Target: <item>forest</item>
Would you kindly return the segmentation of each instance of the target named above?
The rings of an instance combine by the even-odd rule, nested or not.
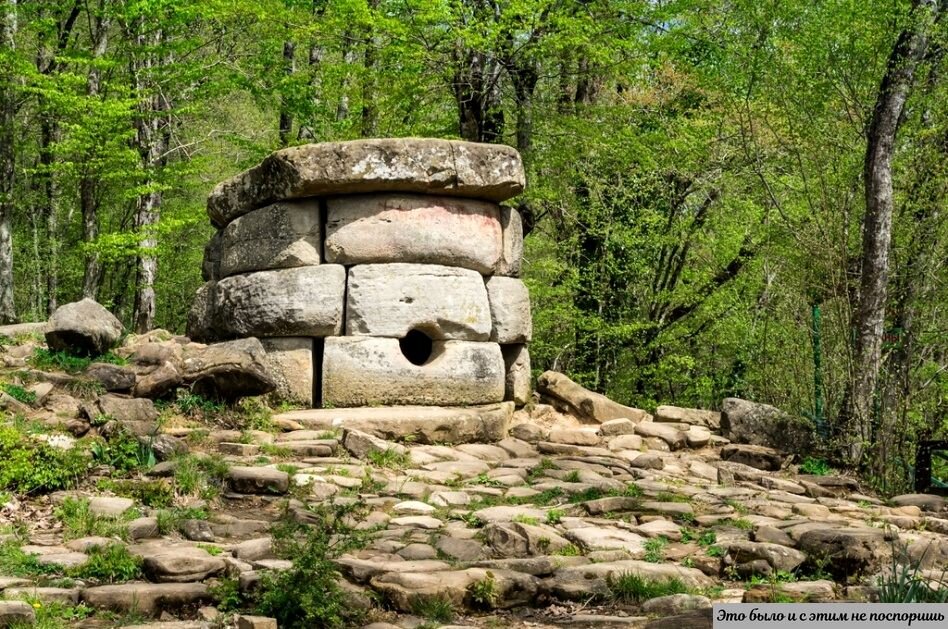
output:
[[[891,493],[909,486],[917,441],[948,438],[948,222],[945,217],[948,180],[948,80],[945,75],[946,0],[39,0],[0,0],[0,323],[44,320],[59,304],[92,296],[139,332],[159,326],[180,333],[200,278],[203,247],[212,231],[203,206],[211,187],[282,146],[366,137],[428,136],[507,144],[521,151],[527,171],[527,191],[515,200],[528,228],[524,277],[531,290],[535,330],[533,372],[554,368],[623,403],[649,409],[664,403],[717,409],[726,396],[767,402],[814,422],[833,461],[860,469],[877,488]]]

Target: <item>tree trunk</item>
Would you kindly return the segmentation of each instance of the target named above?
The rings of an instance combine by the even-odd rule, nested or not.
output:
[[[378,132],[377,83],[376,67],[379,43],[374,32],[374,26],[369,26],[365,39],[364,62],[364,67],[362,83],[362,111],[361,134],[363,138],[375,137]],[[374,13],[378,6],[380,0],[369,0],[368,5],[370,12]]]
[[[349,100],[348,93],[350,72],[345,69],[340,89],[340,97],[337,105],[336,120],[340,122],[344,121],[349,115]],[[355,61],[355,53],[353,49],[353,36],[351,30],[347,30],[343,36],[343,44],[342,53],[343,61],[346,66],[352,66]]]
[[[293,123],[293,115],[289,108],[289,100],[285,92],[291,87],[285,84],[282,91],[280,115],[279,116],[279,140],[281,148],[288,145]],[[288,80],[295,73],[295,43],[291,41],[285,41],[283,45],[283,54],[284,73]]]
[[[459,134],[465,140],[479,142],[497,142],[503,133],[504,123],[500,89],[501,64],[491,55],[459,46],[455,54],[456,70],[454,80],[454,88],[459,117]]]
[[[15,322],[12,227],[12,215],[14,207],[16,166],[15,161],[15,98],[13,86],[15,80],[12,64],[6,63],[0,65],[0,325]],[[6,54],[12,54],[15,50],[15,37],[17,29],[17,0],[4,0],[0,14],[0,49]]]
[[[320,103],[320,93],[322,88],[319,71],[324,55],[324,49],[318,42],[314,41],[309,48],[308,60],[310,77],[309,82],[311,109],[307,122],[312,123],[319,115],[318,111]],[[305,124],[301,121],[298,132],[298,140],[305,140],[312,141],[316,139],[316,132],[311,124]],[[320,18],[325,9],[324,0],[314,0],[312,13],[314,21]]]
[[[872,424],[875,413],[875,394],[880,369],[888,283],[893,204],[892,162],[897,134],[914,81],[915,72],[927,49],[929,33],[936,11],[936,0],[913,0],[910,25],[900,34],[889,57],[885,73],[881,82],[867,135],[867,146],[864,165],[864,181],[866,204],[862,233],[862,259],[859,301],[854,320],[856,337],[849,409],[843,415],[850,425],[843,438],[844,455],[850,464],[858,464],[871,438]]]
[[[99,199],[97,178],[94,173],[86,171],[81,178],[79,186],[79,196],[83,227],[83,241],[90,246],[98,237],[98,211]],[[92,99],[98,98],[100,90],[101,74],[96,62],[104,56],[108,46],[108,32],[110,24],[104,4],[105,0],[101,0],[95,20],[91,64],[87,78],[87,95]],[[96,299],[98,292],[102,271],[98,253],[90,250],[86,252],[82,294],[84,298]]]

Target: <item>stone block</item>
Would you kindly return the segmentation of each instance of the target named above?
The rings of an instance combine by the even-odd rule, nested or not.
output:
[[[217,283],[214,279],[206,282],[197,290],[187,317],[186,330],[187,335],[193,340],[204,343],[209,343],[220,339],[219,331],[216,327],[215,318],[217,293],[216,288]]]
[[[502,251],[495,270],[493,274],[504,276],[519,277],[521,272],[523,252],[523,232],[522,217],[517,209],[507,206],[501,206],[501,213],[500,218],[502,233]]]
[[[221,278],[220,268],[222,249],[222,244],[223,230],[217,230],[208,242],[204,249],[204,255],[202,265],[202,278],[206,281],[214,281]]]
[[[387,404],[456,405],[493,403],[503,400],[505,375],[503,358],[498,344],[460,341],[433,341],[429,359],[416,365],[408,359],[400,339],[365,337],[330,337],[325,340],[322,397],[324,404],[342,407]]]
[[[223,231],[219,272],[222,277],[253,271],[299,267],[319,264],[321,255],[321,233],[319,201],[313,198],[292,202],[279,202],[251,212],[231,222]]]
[[[325,249],[326,261],[348,265],[370,263],[400,262],[438,264],[472,269],[489,275],[500,261],[503,243],[500,209],[496,204],[482,201],[436,196],[387,194],[340,197],[328,200]]]
[[[256,166],[218,185],[208,198],[207,210],[213,224],[222,227],[239,216],[273,202],[306,197],[383,192],[424,193],[489,200],[499,202],[519,194],[523,189],[525,177],[519,154],[512,147],[439,139],[394,138],[321,143],[288,148],[273,153]]]
[[[487,280],[486,284],[492,322],[492,329],[490,340],[503,344],[525,343],[532,339],[532,323],[529,293],[523,282],[519,279],[499,276],[495,276]]]
[[[412,330],[421,330],[431,339],[486,341],[490,337],[492,323],[488,298],[481,275],[475,271],[447,266],[396,263],[362,265],[354,267],[349,271],[346,316],[346,334],[403,338]]]
[[[309,406],[313,404],[313,378],[314,374],[313,353],[314,339],[307,337],[279,337],[261,339],[267,358],[270,373],[276,382],[277,387],[275,393],[281,400]]]
[[[531,366],[529,352],[526,345],[519,344],[515,345],[501,345],[505,366],[505,400],[513,401],[518,406],[523,406],[529,401],[532,393],[531,380]]]
[[[217,283],[215,320],[218,328],[228,335],[268,337],[303,336],[318,337],[341,334],[346,271],[341,265],[320,265],[237,275],[226,278]]]

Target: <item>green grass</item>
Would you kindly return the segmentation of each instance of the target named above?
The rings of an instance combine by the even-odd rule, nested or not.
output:
[[[20,402],[31,406],[35,404],[37,400],[36,394],[18,385],[5,383],[0,383],[0,389],[11,397]]]
[[[484,579],[480,579],[469,585],[467,589],[467,597],[473,607],[484,609],[492,609],[497,602],[498,594],[494,577],[492,572],[488,571]]]
[[[411,600],[411,607],[412,613],[427,620],[440,623],[449,623],[455,618],[456,612],[452,601],[445,596],[440,595],[417,596]]]
[[[23,494],[42,493],[71,487],[87,474],[91,466],[91,461],[78,446],[68,450],[58,449],[38,441],[13,426],[0,426],[0,489]]]
[[[91,511],[89,501],[84,499],[67,498],[62,504],[54,510],[54,514],[61,522],[63,526],[63,536],[66,541],[91,536],[114,537],[121,539],[126,539],[128,534],[127,523],[139,515],[136,509],[131,509],[119,517],[109,517],[96,514]]]
[[[68,572],[70,576],[82,579],[93,579],[102,583],[117,583],[140,579],[142,575],[141,568],[142,562],[140,558],[132,555],[124,545],[115,543],[102,547],[94,547],[88,553],[89,560],[84,564]]]
[[[565,515],[563,511],[556,509],[551,509],[546,512],[546,516],[545,520],[547,524],[553,525],[557,525],[561,522],[564,515]]]
[[[408,453],[399,451],[392,449],[387,449],[383,451],[379,450],[369,452],[367,456],[369,462],[378,467],[392,469],[404,469],[410,465],[410,458]]]
[[[540,519],[536,517],[529,516],[521,514],[518,514],[512,518],[513,523],[514,522],[535,526],[540,524]]]
[[[110,352],[103,355],[92,357],[77,356],[63,351],[51,351],[45,348],[36,348],[28,360],[29,364],[35,368],[46,371],[62,371],[72,374],[83,372],[94,362],[101,362],[119,365],[127,364],[126,360]]]
[[[581,556],[582,553],[578,547],[572,544],[567,544],[567,545],[557,550],[552,554],[559,556]]]
[[[799,467],[801,473],[819,476],[823,476],[831,474],[833,470],[825,460],[807,457]]]
[[[125,480],[103,479],[96,484],[99,489],[112,492],[119,496],[131,498],[148,507],[161,508],[172,506],[174,499],[174,489],[171,484],[163,480]]]
[[[644,545],[645,553],[644,560],[653,563],[660,563],[664,560],[665,548],[669,541],[664,537],[659,536],[654,538],[647,539]]]
[[[66,626],[70,626],[74,623],[89,618],[95,614],[95,609],[82,603],[75,605],[52,601],[44,601],[24,595],[23,599],[33,607],[36,616],[35,623],[28,625],[31,629],[61,629]],[[17,628],[22,626],[14,624],[10,626]]]
[[[21,550],[18,542],[11,540],[0,545],[0,574],[7,576],[30,578],[41,577],[56,573],[57,567],[39,564],[36,556],[27,554]]]
[[[161,509],[155,512],[155,516],[158,524],[159,533],[162,535],[167,535],[177,530],[182,521],[194,519],[195,520],[205,520],[209,519],[209,514],[204,508],[184,507],[175,507],[167,509]]]
[[[609,575],[607,582],[612,598],[617,601],[638,604],[650,599],[673,594],[685,593],[689,591],[683,582],[676,578],[652,581],[633,573],[622,573],[617,576]]]

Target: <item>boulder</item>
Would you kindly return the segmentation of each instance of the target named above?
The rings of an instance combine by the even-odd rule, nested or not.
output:
[[[232,400],[241,397],[260,395],[275,390],[276,384],[268,369],[267,355],[260,341],[255,338],[247,338],[206,346],[197,346],[186,350],[182,366],[182,381],[202,396],[214,399]]]
[[[470,568],[465,570],[437,572],[417,572],[399,571],[387,573],[372,579],[372,588],[381,593],[392,606],[403,612],[411,612],[416,609],[419,602],[432,597],[440,597],[448,601],[459,610],[466,606],[476,609],[485,603],[471,600],[471,585],[491,579],[494,597],[489,606],[503,609],[532,603],[537,593],[540,580],[533,576],[507,570],[488,570],[481,568]]]
[[[772,573],[781,572],[790,573],[803,563],[807,557],[803,552],[782,545],[762,542],[733,542],[728,547],[728,555],[742,575],[760,574],[766,576]],[[763,560],[765,564],[767,571],[758,571],[754,570],[742,571],[741,565]]]
[[[491,334],[491,311],[482,276],[476,271],[439,265],[394,263],[390,264],[370,264],[353,267],[349,272],[346,308],[346,335],[404,338],[411,330],[419,330],[433,340],[448,340],[487,341]]]
[[[696,568],[689,568],[668,563],[654,563],[638,560],[619,560],[575,566],[566,566],[556,571],[548,584],[551,591],[555,596],[571,600],[588,600],[592,594],[611,595],[607,580],[625,574],[634,574],[649,581],[664,581],[676,579],[682,582],[686,587],[696,589],[711,587],[715,582]]]
[[[686,442],[685,433],[670,425],[651,422],[641,422],[635,426],[635,433],[643,437],[651,437],[660,439],[665,442],[672,451],[680,449],[686,446]]]
[[[486,281],[487,294],[490,305],[490,315],[492,322],[491,340],[503,344],[527,343],[532,339],[532,319],[529,292],[526,286],[520,279],[500,276],[493,276]]]
[[[388,441],[356,429],[348,428],[345,432],[342,443],[348,452],[357,459],[366,460],[370,453],[380,453],[391,451],[404,455],[409,451],[402,445]]]
[[[313,409],[287,412],[274,416],[273,421],[282,420],[294,421],[313,429],[326,430],[335,428],[352,429],[364,432],[379,438],[394,441],[403,440],[426,444],[485,442],[490,443],[499,441],[506,437],[513,410],[513,403],[506,403],[467,407],[411,406],[342,408],[338,409]]]
[[[155,423],[160,415],[151,399],[133,398],[112,394],[107,394],[99,397],[96,404],[102,415],[124,424],[129,422],[142,423]],[[96,417],[89,417],[90,420],[96,420]]]
[[[223,230],[217,230],[209,240],[204,249],[204,255],[202,265],[202,278],[205,282],[218,280],[221,278],[220,267],[222,254],[223,236]]]
[[[233,336],[263,336],[268,337],[309,336],[318,337],[341,334],[346,277],[345,268],[339,265],[320,265],[234,275],[221,280],[216,285],[216,303],[213,316],[214,324],[222,333]]]
[[[801,418],[795,418],[775,407],[736,398],[726,398],[722,403],[721,426],[721,434],[733,442],[770,447],[786,452],[805,454],[811,452],[814,441],[813,427],[811,423]]]
[[[124,614],[132,612],[152,617],[158,616],[161,611],[174,611],[180,608],[192,605],[211,598],[207,585],[200,583],[126,583],[85,588],[81,593],[82,600],[89,606]]]
[[[85,376],[99,382],[107,392],[128,392],[134,387],[136,380],[136,375],[131,369],[108,363],[93,363],[85,370]]]
[[[766,471],[778,471],[782,468],[783,458],[776,450],[767,447],[739,444],[730,444],[722,447],[719,454],[722,460],[740,464]]]
[[[872,528],[855,528],[821,527],[805,531],[798,537],[797,548],[807,554],[809,562],[816,566],[820,566],[832,574],[837,581],[845,582],[851,577],[875,572],[890,561],[891,549],[884,530]]]
[[[297,201],[282,201],[248,213],[234,220],[222,230],[220,268],[220,277],[225,277],[239,273],[317,265],[321,263],[320,254],[322,244],[319,201],[314,198]]]
[[[503,234],[502,239],[503,246],[501,256],[494,271],[495,275],[502,276],[519,277],[521,272],[523,252],[523,240],[524,236],[522,218],[518,210],[508,206],[501,206],[500,222]]]
[[[681,423],[696,426],[700,426],[714,430],[720,429],[721,416],[721,412],[664,405],[657,407],[654,417],[655,422]]]
[[[60,307],[50,317],[45,335],[48,347],[53,350],[67,351],[74,354],[92,356],[105,354],[117,343],[123,332],[123,326],[117,318],[94,300],[86,298],[80,301],[67,304]]]
[[[9,600],[0,601],[0,627],[16,627],[29,626],[34,624],[36,620],[35,612],[32,605],[24,601]]]
[[[486,275],[491,274],[500,259],[503,240],[499,208],[496,204],[480,201],[428,195],[382,194],[346,196],[328,200],[325,249],[326,261],[345,265],[400,262],[432,264],[471,269]]]
[[[505,389],[504,400],[513,401],[518,407],[527,404],[531,399],[532,395],[530,355],[527,346],[522,344],[515,344],[511,345],[501,345],[505,368]]]
[[[218,327],[216,319],[217,289],[217,282],[215,278],[206,282],[197,289],[187,316],[186,329],[187,335],[192,339],[199,342],[208,343],[220,340],[225,337],[222,330]]]
[[[600,423],[614,419],[625,418],[635,422],[651,421],[651,415],[640,409],[625,406],[611,400],[605,396],[588,390],[571,380],[566,376],[560,373],[552,371],[545,371],[539,378],[537,382],[538,391],[562,403],[572,412],[583,418]]]
[[[325,340],[322,397],[324,403],[340,407],[367,406],[384,404],[461,405],[500,402],[504,398],[505,374],[502,352],[497,344],[460,341],[433,341],[429,359],[422,364],[414,364],[406,354],[411,354],[398,339],[366,337],[330,337]]]
[[[514,149],[502,145],[419,138],[394,138],[311,144],[280,150],[265,158],[262,163],[218,185],[208,198],[207,209],[212,223],[219,227],[252,210],[277,201],[314,196],[330,196],[382,192],[410,192],[501,201],[521,193],[524,185],[524,173],[520,157]]]
[[[275,394],[281,400],[306,406],[313,406],[314,346],[314,339],[306,337],[275,337],[260,339],[266,354],[268,372],[275,382]]]
[[[235,466],[228,469],[227,480],[229,485],[235,492],[247,494],[285,494],[289,488],[289,475],[285,472],[274,468],[264,467],[245,467]]]

